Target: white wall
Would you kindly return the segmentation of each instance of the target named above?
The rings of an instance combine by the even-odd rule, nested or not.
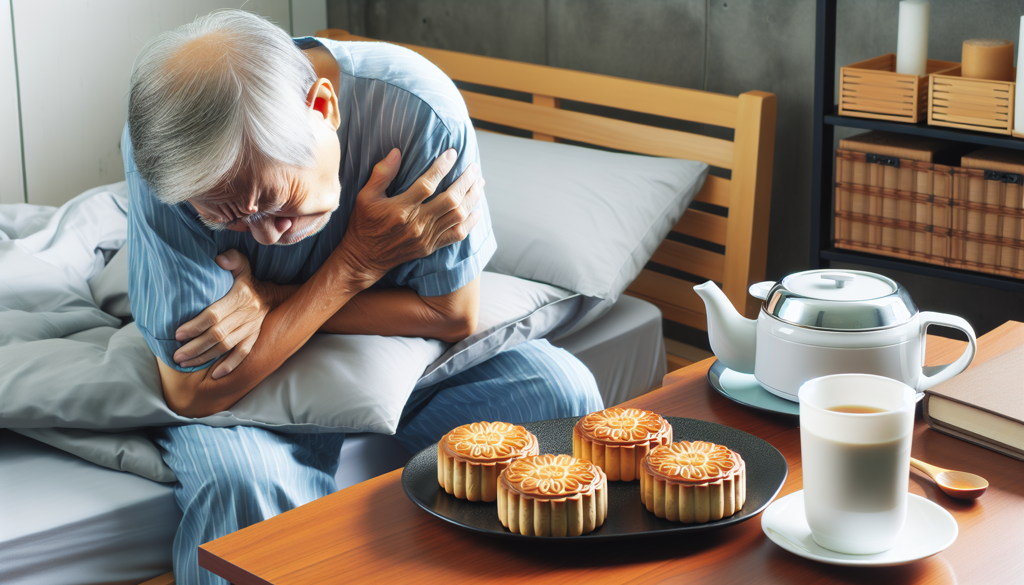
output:
[[[127,95],[132,64],[139,51],[152,36],[190,21],[217,8],[240,7],[243,1],[212,0],[0,0],[0,8],[13,1],[14,34],[16,38],[28,203],[59,205],[91,187],[124,180],[119,141],[127,113]],[[247,0],[243,8],[263,15],[290,32],[289,0]],[[6,87],[2,63],[3,55],[0,51],[0,87]],[[0,166],[0,190],[7,176]],[[3,92],[0,88],[0,117],[2,113]],[[0,46],[4,37],[0,29]]]
[[[19,120],[17,98],[14,50],[11,20],[11,7],[10,0],[0,0],[0,204],[21,203],[25,201],[22,176],[22,165]]]

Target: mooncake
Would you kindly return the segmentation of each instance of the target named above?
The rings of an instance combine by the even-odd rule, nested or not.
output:
[[[501,475],[498,487],[498,516],[503,525],[514,533],[531,536],[577,536],[589,533],[603,525],[607,515],[607,478],[604,472],[591,462],[564,455],[545,454],[518,459],[510,464]]]
[[[743,507],[746,493],[745,472],[745,462],[739,454],[723,446],[703,441],[681,441],[653,449],[643,461],[641,472],[641,499],[648,510],[661,518],[686,523],[702,523],[719,520],[734,514]]]
[[[610,481],[631,481],[639,477],[641,464],[644,458],[654,447],[672,442],[672,427],[664,418],[653,412],[631,408],[610,408],[586,415],[577,422],[573,430],[573,457],[591,461],[604,471]]]
[[[497,481],[503,470],[513,461],[521,457],[538,454],[538,445],[536,437],[522,426],[501,422],[476,422],[457,427],[444,436],[438,443],[438,480],[441,487],[448,493],[458,498],[473,501],[495,502],[497,498]]]

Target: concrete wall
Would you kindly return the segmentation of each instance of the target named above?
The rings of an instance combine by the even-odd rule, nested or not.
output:
[[[768,278],[777,278],[808,267],[815,32],[815,0],[328,0],[329,25],[383,40],[397,41],[731,94],[758,89],[778,94],[778,114],[768,268]],[[992,37],[1017,40],[1020,14],[1024,14],[1024,0],[989,0],[983,1],[931,0],[930,57],[959,62],[960,46],[965,38]],[[888,274],[906,286],[923,310],[949,311],[966,317],[982,333],[1009,319],[1024,320],[1024,296],[903,273]],[[898,9],[896,0],[840,0],[838,13],[837,66],[895,51]],[[839,129],[838,138],[854,133]]]

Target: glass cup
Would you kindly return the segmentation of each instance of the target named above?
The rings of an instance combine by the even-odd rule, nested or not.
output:
[[[805,513],[814,541],[822,547],[845,554],[873,554],[893,548],[905,522],[906,516],[910,456],[916,400],[916,392],[901,382],[880,376],[865,374],[836,374],[806,381],[799,389],[801,443]]]

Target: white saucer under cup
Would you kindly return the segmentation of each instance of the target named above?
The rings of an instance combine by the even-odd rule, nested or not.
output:
[[[946,549],[957,539],[958,525],[950,513],[938,505],[925,498],[908,493],[906,522],[894,545],[884,552],[866,555],[850,555],[823,548],[814,541],[804,513],[804,491],[797,491],[774,501],[761,515],[762,528],[768,538],[783,549],[802,557],[823,563],[846,566],[889,566],[905,564],[929,557]]]

